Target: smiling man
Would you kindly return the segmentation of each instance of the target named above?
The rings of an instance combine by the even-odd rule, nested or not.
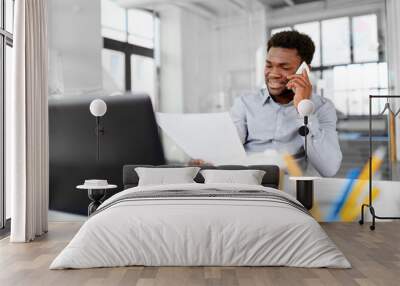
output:
[[[243,95],[236,100],[231,110],[231,116],[236,126],[241,140],[247,152],[262,152],[268,149],[274,149],[281,152],[288,152],[299,159],[304,157],[304,137],[299,134],[299,129],[303,124],[303,118],[298,114],[297,107],[301,99],[310,99],[314,104],[315,108],[314,113],[309,116],[309,131],[307,143],[307,154],[310,164],[323,176],[334,176],[340,168],[342,157],[336,130],[337,117],[335,107],[331,101],[318,95],[312,93],[312,85],[305,70],[299,75],[294,74],[304,60],[310,66],[315,49],[314,43],[307,35],[294,31],[285,31],[276,34],[268,41],[265,71],[265,81],[267,88],[261,90],[257,93]]]

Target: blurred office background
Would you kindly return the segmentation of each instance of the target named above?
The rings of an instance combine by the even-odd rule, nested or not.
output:
[[[339,120],[337,125],[343,156],[343,163],[337,177],[344,177],[349,169],[362,166],[368,159],[368,94],[400,94],[396,84],[400,78],[400,29],[397,17],[400,13],[400,5],[394,0],[180,0],[49,0],[50,95],[82,96],[90,94],[109,95],[119,94],[125,91],[145,92],[150,95],[155,110],[165,112],[213,112],[228,111],[236,97],[249,91],[258,89],[264,85],[264,65],[267,39],[278,31],[295,29],[309,35],[316,43],[316,51],[312,65],[312,79],[315,91],[335,103]],[[387,100],[374,100],[372,111],[374,115],[373,128],[374,146],[389,145],[389,128],[387,111],[382,115]],[[186,160],[166,137],[166,155],[171,160]],[[394,165],[390,163],[388,154],[381,174],[383,178],[392,178]],[[400,106],[395,102],[389,102],[393,111]]]

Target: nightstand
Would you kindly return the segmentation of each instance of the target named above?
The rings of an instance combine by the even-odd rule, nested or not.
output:
[[[105,197],[107,189],[108,190],[117,188],[117,185],[109,185],[111,184],[103,186],[83,185],[78,185],[76,188],[80,190],[85,189],[88,191],[88,196],[91,201],[91,202],[88,207],[88,216],[90,216],[100,205]]]
[[[313,188],[314,180],[321,178],[319,177],[314,177],[301,176],[297,177],[289,177],[290,180],[295,180],[296,182],[296,199],[301,203],[302,203],[305,208],[309,210],[313,207]]]

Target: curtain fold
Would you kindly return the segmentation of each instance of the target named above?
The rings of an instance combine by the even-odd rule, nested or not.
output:
[[[7,187],[11,187],[11,242],[28,242],[48,231],[48,225],[48,100],[48,93],[47,16],[47,0],[23,0],[15,1],[14,32],[14,44],[13,53],[14,61],[13,84],[13,91],[10,98],[6,98],[10,110],[6,114],[6,165],[9,170],[6,174]]]

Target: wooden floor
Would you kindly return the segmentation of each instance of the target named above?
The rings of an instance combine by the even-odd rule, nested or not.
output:
[[[81,223],[62,223],[51,223],[49,234],[29,244],[10,244],[7,238],[0,241],[0,286],[35,285],[69,286],[82,285],[164,285],[168,286],[189,285],[253,285],[257,286],[266,285],[380,285],[388,286],[400,284],[400,222],[386,222],[378,223],[375,232],[370,231],[367,225],[361,226],[355,223],[345,223],[323,224],[324,229],[352,263],[353,268],[348,270],[334,269],[311,269],[280,267],[139,267],[107,268],[83,270],[48,270],[49,265],[54,258],[59,253],[80,227]]]

